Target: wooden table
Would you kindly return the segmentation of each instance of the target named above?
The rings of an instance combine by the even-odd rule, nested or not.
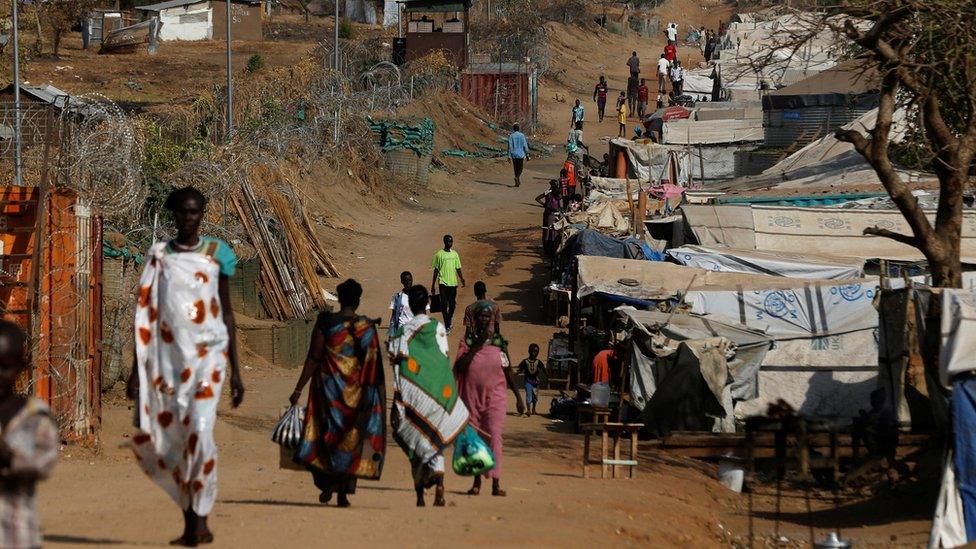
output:
[[[591,406],[591,404],[579,404],[577,407],[577,432],[582,432],[582,425],[589,423],[596,423],[603,424],[609,422],[611,412],[609,408]]]
[[[618,478],[618,467],[629,467],[629,478],[635,478],[638,464],[637,457],[637,438],[638,430],[643,427],[643,423],[619,423],[603,422],[601,423],[586,423],[581,426],[584,434],[583,467],[584,478],[589,478],[589,470],[591,465],[601,465],[601,478]],[[597,460],[590,460],[590,437],[599,431],[601,438],[601,458]],[[621,436],[624,431],[629,431],[630,449],[629,459],[621,459]],[[610,443],[611,437],[613,443],[611,448]],[[608,457],[612,450],[612,458]]]

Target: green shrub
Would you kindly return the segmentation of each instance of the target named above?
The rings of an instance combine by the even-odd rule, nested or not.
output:
[[[339,38],[348,40],[352,39],[354,35],[354,29],[351,23],[346,19],[341,19],[339,25]]]
[[[253,54],[249,59],[246,65],[245,71],[248,73],[253,73],[259,71],[264,65],[264,60],[260,54]]]

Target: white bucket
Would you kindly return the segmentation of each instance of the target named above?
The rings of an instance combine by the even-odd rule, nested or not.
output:
[[[610,394],[610,389],[608,383],[595,383],[590,386],[590,404],[595,407],[606,408],[609,406]]]
[[[744,466],[741,459],[731,458],[723,458],[719,461],[718,470],[718,479],[724,486],[737,493],[741,493],[743,486],[745,473]]]

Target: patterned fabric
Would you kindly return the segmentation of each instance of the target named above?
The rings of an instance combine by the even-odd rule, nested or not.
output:
[[[395,395],[391,418],[395,439],[411,460],[415,485],[426,486],[444,472],[443,450],[456,438],[467,424],[469,412],[459,398],[448,355],[448,341],[443,325],[425,315],[419,315],[402,327],[390,345],[391,359],[395,365],[394,372]]]
[[[59,441],[57,427],[51,417],[48,407],[42,401],[32,398],[20,409],[3,430],[0,436],[10,451],[11,457],[9,464],[0,470],[0,487],[0,547],[16,549],[40,547],[42,543],[35,501],[36,479],[48,477],[57,460]]]
[[[220,239],[209,237],[200,237],[200,244],[199,249],[212,257],[216,260],[220,267],[220,274],[229,277],[235,275],[238,260],[232,249],[227,243]],[[167,254],[178,253],[170,242],[165,249]]]
[[[158,243],[153,246],[141,278],[135,321],[135,335],[139,388],[139,413],[137,431],[129,443],[142,469],[183,509],[191,507],[198,515],[205,516],[211,512],[217,494],[216,449],[213,433],[218,402],[227,368],[228,332],[223,320],[218,290],[218,280],[221,268],[214,256],[219,246],[211,241],[197,252],[167,253],[167,243]]]
[[[333,476],[338,484],[357,478],[376,480],[380,478],[386,453],[385,422],[385,385],[377,331],[371,320],[362,316],[347,320],[330,313],[323,313],[319,317],[315,328],[325,334],[326,354],[317,371],[310,389],[302,441],[295,456],[295,461],[317,471]]]

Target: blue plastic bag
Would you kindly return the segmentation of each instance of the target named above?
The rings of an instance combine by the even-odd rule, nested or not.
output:
[[[469,424],[456,439],[452,461],[452,466],[455,473],[462,476],[474,476],[481,475],[491,470],[495,465],[494,457],[489,446]]]

